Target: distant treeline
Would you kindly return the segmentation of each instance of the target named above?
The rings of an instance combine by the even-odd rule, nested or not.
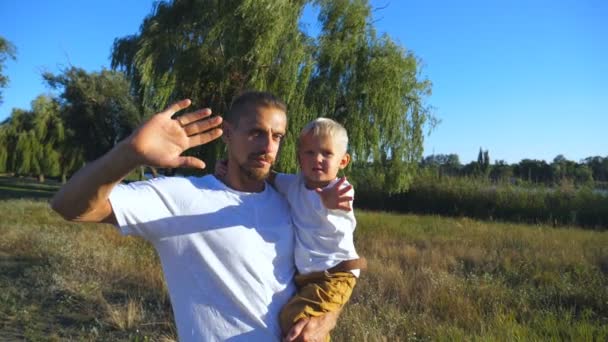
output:
[[[351,180],[356,186],[356,207],[368,209],[452,216],[465,216],[483,219],[558,225],[576,225],[589,228],[604,229],[608,228],[608,195],[607,191],[608,157],[592,157],[586,158],[577,163],[558,156],[550,164],[544,161],[525,159],[518,163],[510,165],[503,162],[492,164],[486,163],[488,152],[480,152],[480,160],[464,165],[459,164],[457,155],[437,155],[424,158],[407,191],[399,192],[388,189],[377,191],[373,181],[379,177],[383,177],[381,165],[363,164],[355,165],[351,170]]]
[[[509,182],[519,184],[524,182],[549,186],[558,185],[565,181],[570,181],[580,186],[585,185],[593,185],[597,187],[605,187],[608,182],[608,157],[592,156],[583,159],[577,162],[568,160],[562,155],[558,155],[550,162],[534,159],[523,159],[519,163],[509,164],[501,160],[490,163],[489,152],[480,149],[477,160],[466,164],[461,164],[457,154],[441,154],[426,156],[420,163],[420,168],[436,174],[437,176],[472,177],[490,180],[494,182]]]

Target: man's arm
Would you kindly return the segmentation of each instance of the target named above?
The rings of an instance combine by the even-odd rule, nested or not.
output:
[[[155,115],[124,140],[103,156],[77,172],[60,190],[51,200],[51,208],[68,220],[75,221],[116,223],[112,208],[108,199],[111,191],[130,171],[141,165],[147,165],[159,167],[190,167],[205,168],[204,162],[197,158],[180,156],[186,149],[207,143],[221,136],[222,130],[218,128],[222,121],[220,117],[209,118],[211,110],[205,109],[185,114],[173,120],[172,115],[190,105],[190,100],[183,100],[174,104],[164,111]]]
[[[70,179],[51,200],[51,208],[61,215],[64,219],[72,221],[117,223],[108,198],[111,191],[130,171],[138,166],[124,140],[105,155],[84,167],[75,174]]]

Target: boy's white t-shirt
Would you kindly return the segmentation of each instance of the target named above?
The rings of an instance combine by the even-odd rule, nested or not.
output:
[[[359,258],[354,246],[353,235],[356,225],[356,221],[353,211],[331,210],[325,207],[319,195],[314,191],[306,188],[304,179],[301,174],[277,174],[274,183],[278,191],[286,197],[289,203],[296,232],[295,255],[295,262],[299,273],[304,274],[326,270],[345,260],[355,259]],[[339,179],[335,179],[327,187],[333,186]],[[350,190],[347,194],[354,197],[354,191]],[[355,270],[354,274],[358,277],[358,270]],[[344,186],[349,185],[345,181]]]
[[[275,341],[280,339],[279,314],[282,307],[294,293],[294,236],[289,207],[283,197],[267,184],[262,193],[244,193],[233,190],[211,175],[200,178],[163,178],[117,186],[111,193],[110,202],[122,233],[141,236],[152,243],[159,254],[169,291],[180,341]]]

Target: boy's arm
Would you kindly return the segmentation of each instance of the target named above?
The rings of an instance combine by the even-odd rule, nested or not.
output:
[[[221,117],[208,118],[211,113],[210,109],[205,109],[182,115],[176,120],[172,119],[172,115],[190,105],[190,100],[183,100],[174,104],[164,111],[155,115],[109,152],[97,160],[91,163],[76,173],[60,190],[51,200],[51,208],[68,220],[76,221],[116,223],[116,219],[111,205],[108,198],[112,190],[131,170],[140,165],[148,165],[162,167],[193,167],[204,168],[204,161],[191,157],[182,157],[181,153],[191,147],[207,143],[219,137],[222,132],[218,127],[221,123]]]

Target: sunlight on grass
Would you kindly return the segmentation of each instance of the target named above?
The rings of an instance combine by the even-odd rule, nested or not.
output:
[[[359,211],[356,241],[360,254],[368,258],[369,269],[362,277],[332,336],[334,341],[513,340],[606,340],[608,336],[608,233],[569,228],[482,222],[464,218],[451,218],[367,212]],[[140,340],[144,339],[174,341],[175,331],[170,305],[157,256],[151,246],[140,239],[122,236],[112,226],[67,223],[50,211],[44,201],[9,200],[0,202],[0,318],[0,339],[45,339],[50,328],[55,339]]]

